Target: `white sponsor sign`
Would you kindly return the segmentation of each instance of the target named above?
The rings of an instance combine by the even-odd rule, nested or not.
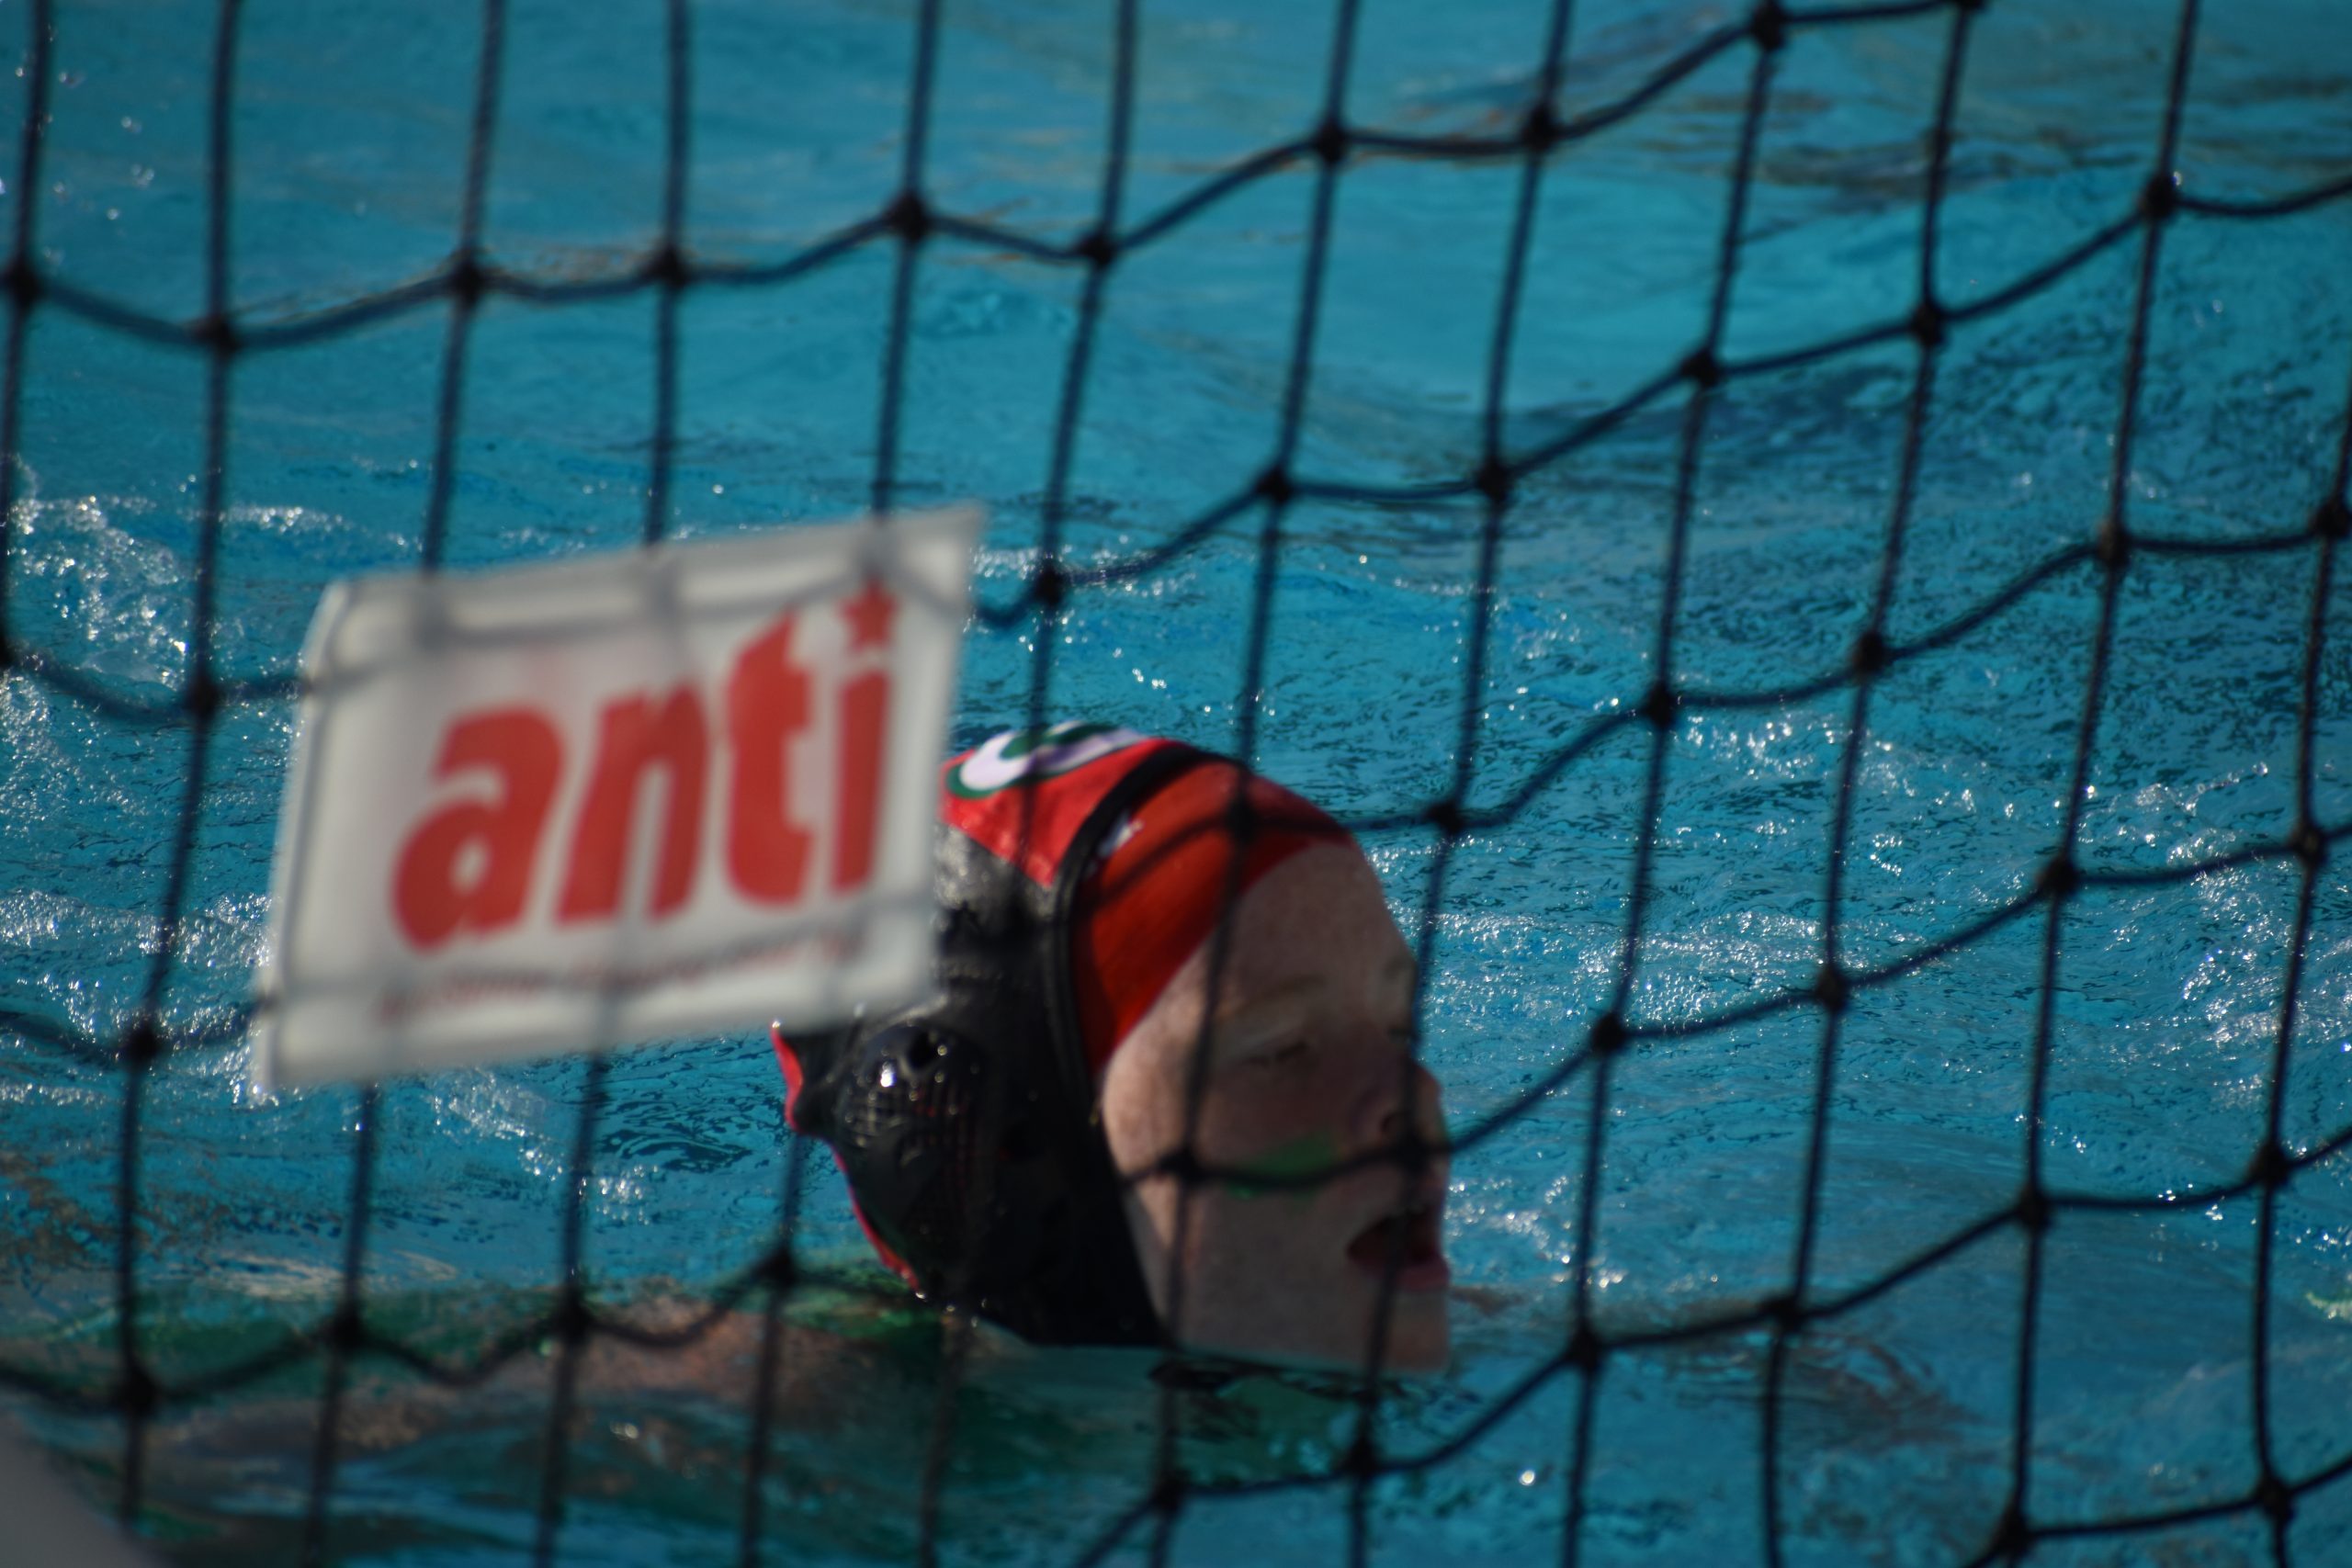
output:
[[[935,776],[955,684],[977,514],[962,511],[683,545],[473,575],[394,576],[335,584],[322,599],[304,650],[307,686],[277,849],[268,951],[261,970],[256,1073],[265,1083],[352,1078],[766,1024],[809,1027],[918,997],[931,983]]]

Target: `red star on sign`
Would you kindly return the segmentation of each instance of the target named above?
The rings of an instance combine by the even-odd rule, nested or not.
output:
[[[842,602],[842,611],[851,628],[852,651],[888,645],[891,624],[897,609],[896,602],[882,587],[878,580],[869,578],[858,594]]]

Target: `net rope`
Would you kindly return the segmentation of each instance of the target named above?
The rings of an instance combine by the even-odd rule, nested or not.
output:
[[[689,288],[775,288],[871,245],[895,249],[870,502],[889,513],[899,490],[899,424],[916,268],[927,243],[978,243],[1078,270],[1081,292],[1058,394],[1035,569],[1021,592],[975,615],[991,627],[1035,626],[1027,716],[1050,719],[1052,632],[1071,594],[1159,570],[1254,509],[1261,517],[1241,677],[1236,751],[1253,756],[1276,568],[1289,509],[1300,502],[1481,501],[1479,543],[1452,780],[1437,800],[1348,819],[1356,831],[1425,828],[1436,836],[1415,936],[1421,976],[1430,972],[1444,889],[1457,847],[1510,821],[1611,736],[1650,729],[1625,917],[1609,1003],[1577,1048],[1519,1094],[1456,1130],[1443,1152],[1474,1149],[1566,1085],[1589,1077],[1570,1306],[1557,1348],[1446,1438],[1419,1452],[1384,1452],[1377,1438],[1393,1255],[1382,1284],[1381,1327],[1358,1384],[1352,1442],[1328,1471],[1215,1483],[1186,1475],[1177,1448],[1179,1393],[1163,1388],[1154,1474],[1076,1561],[1091,1565],[1148,1530],[1149,1559],[1166,1562],[1178,1520],[1196,1498],[1338,1488],[1346,1495],[1349,1562],[1372,1552],[1371,1491],[1383,1479],[1446,1464],[1565,1375],[1577,1382],[1565,1467],[1564,1562],[1583,1547],[1596,1397],[1613,1360],[1629,1352],[1760,1331],[1768,1335],[1758,1527],[1771,1562],[1788,1545],[1781,1504],[1789,1348],[1809,1329],[1853,1312],[1992,1236],[2015,1231],[2028,1254],[2015,1359],[2007,1500],[1970,1564],[2020,1561],[2039,1541],[2124,1537],[2229,1516],[2259,1516],[2281,1568],[2299,1497],[2352,1472],[2352,1452],[2291,1475],[2275,1461],[2270,1426],[2271,1253],[2279,1196],[2301,1172],[2352,1146],[2352,1124],[2296,1153],[2281,1136],[2290,1055],[2320,872],[2352,824],[2321,822],[2314,810],[2322,647],[2338,548],[2352,531],[2352,411],[2303,522],[2245,538],[2199,540],[2132,526],[2128,480],[2163,236],[2179,220],[2261,223],[2352,197],[2352,173],[2265,201],[2210,197],[2174,173],[2199,1],[2182,0],[2158,143],[2136,205],[2004,286],[1961,302],[1936,276],[1938,227],[1976,0],[1811,7],[1764,1],[1690,44],[1622,97],[1572,118],[1556,108],[1571,51],[1573,0],[1553,0],[1533,104],[1507,136],[1413,135],[1349,123],[1345,110],[1358,6],[1340,0],[1319,114],[1311,132],[1261,150],[1136,221],[1125,212],[1137,49],[1136,0],[1115,0],[1109,130],[1095,223],[1079,240],[1059,243],[937,207],[924,194],[941,21],[939,0],[922,0],[909,85],[899,190],[877,210],[777,263],[737,265],[695,257],[684,243],[692,87],[687,0],[666,0],[665,177],[658,243],[629,266],[589,279],[549,279],[504,269],[481,247],[507,17],[503,0],[485,0],[458,231],[447,261],[429,276],[298,319],[257,322],[233,308],[228,264],[239,10],[220,0],[210,65],[204,314],[160,318],[82,288],[42,265],[30,193],[40,189],[51,70],[52,4],[30,0],[0,402],[0,517],[13,516],[29,324],[44,310],[201,355],[206,362],[201,498],[191,589],[195,612],[175,696],[133,698],[18,637],[5,619],[14,533],[0,527],[0,680],[40,682],[122,724],[187,738],[175,833],[157,908],[160,929],[132,1020],[118,1035],[0,1005],[0,1030],[85,1065],[118,1068],[122,1088],[117,1175],[116,1374],[110,1387],[79,1388],[38,1366],[0,1363],[0,1385],[51,1407],[122,1422],[119,1517],[137,1519],[151,1423],[162,1413],[255,1383],[313,1358],[323,1365],[303,1560],[324,1561],[336,1488],[338,1414],[357,1358],[379,1357],[450,1388],[473,1387],[550,1339],[556,1346],[532,1558],[557,1559],[580,1353],[599,1336],[653,1349],[688,1346],[755,1297],[762,1313],[743,1468],[739,1555],[757,1561],[786,1299],[797,1289],[871,1290],[797,1258],[795,1235],[804,1197],[805,1144],[794,1143],[778,1195],[778,1224],[765,1254],[710,1292],[691,1320],[654,1328],[594,1302],[581,1263],[585,1209],[606,1095],[606,1058],[586,1063],[560,1229],[560,1288],[553,1306],[477,1355],[443,1360],[370,1323],[360,1284],[368,1248],[379,1092],[358,1090],[338,1304],[330,1315],[201,1378],[159,1380],[142,1353],[136,1244],[143,1109],[154,1065],[166,1054],[234,1043],[254,1020],[251,1008],[184,1031],[165,1027],[162,997],[177,954],[210,739],[224,709],[287,701],[299,679],[221,679],[211,639],[233,369],[244,358],[350,334],[396,316],[447,310],[431,474],[418,569],[441,567],[463,421],[463,376],[479,307],[492,295],[553,305],[650,292],[656,304],[650,457],[641,537],[664,536],[677,424],[678,307]],[[2266,1090],[2265,1133],[2237,1179],[2196,1189],[2126,1197],[2054,1189],[2041,1168],[2063,922],[2087,891],[2185,884],[2224,868],[2290,861],[2301,869]],[[2243,1494],[2085,1520],[2038,1519],[2031,1509],[2035,1360],[2046,1238],[2058,1217],[2259,1199],[2249,1363],[2256,1480]],[[1903,664],[1955,641],[2044,583],[2086,574],[2097,587],[2097,618],[2062,829],[2030,887],[1890,961],[1859,965],[1838,939],[1861,737],[1875,684]],[[1272,460],[1160,543],[1103,565],[1062,560],[1069,483],[1104,298],[1116,265],[1247,186],[1299,167],[1315,173],[1307,243]],[[1727,384],[1906,340],[1916,352],[1898,475],[1866,624],[1843,663],[1766,689],[1710,690],[1677,679],[1677,621],[1698,468],[1716,394]],[[2295,819],[2279,836],[2161,870],[2089,870],[2074,854],[2124,581],[2137,558],[2307,554],[2312,564],[2293,759]],[[1591,1252],[1612,1076],[1628,1053],[1670,1032],[1679,1040],[1809,1008],[1820,1016],[1801,1213],[1787,1289],[1667,1327],[1606,1333],[1593,1322]],[[1600,412],[1517,452],[1504,439],[1505,392],[1539,190],[1550,155],[1639,112],[1713,60],[1751,53],[1704,332],[1692,351]],[[1889,611],[1950,329],[2031,299],[2113,248],[2139,245],[2111,476],[2096,536],[2059,547],[1984,598],[1908,642],[1888,636]],[[2015,1201],[1935,1239],[1863,1282],[1826,1292],[1814,1283],[1830,1097],[1843,1018],[1859,994],[2039,917],[2041,970]],[[1482,456],[1471,471],[1442,482],[1375,485],[1295,470],[1337,188],[1355,153],[1516,166],[1519,170],[1479,419]],[[1724,333],[1776,60],[1792,33],[1942,14],[1949,18],[1921,207],[1917,293],[1911,310],[1853,332],[1746,360],[1724,355]],[[1682,715],[1761,709],[1844,691],[1849,739],[1838,774],[1824,890],[1820,961],[1810,987],[1792,987],[1675,1024],[1632,1023],[1625,1016],[1644,941],[1670,738]],[[1480,709],[1504,524],[1517,488],[1656,402],[1684,395],[1651,683],[1480,804]],[[942,1315],[945,1355],[922,1472],[921,1557],[935,1562],[968,1320]],[[1409,1140],[1314,1173],[1224,1170],[1183,1149],[1136,1179],[1176,1176],[1188,1191],[1246,1175],[1258,1187],[1308,1186],[1378,1162],[1417,1170],[1439,1151]],[[1213,944],[1212,985],[1223,975],[1229,921]],[[1197,1130],[1204,1078],[1196,1065],[1187,1129]]]

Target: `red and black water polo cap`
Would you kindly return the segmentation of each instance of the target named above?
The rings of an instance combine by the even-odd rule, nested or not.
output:
[[[791,1126],[831,1144],[865,1231],[883,1258],[922,1296],[966,1306],[1038,1343],[1150,1344],[1163,1340],[1137,1263],[1095,1102],[1100,1076],[1122,1038],[1216,927],[1228,900],[1295,852],[1346,831],[1299,796],[1232,761],[1179,742],[1104,725],[1072,722],[997,735],[944,767],[935,879],[943,908],[935,996],[921,1005],[821,1034],[775,1039]]]

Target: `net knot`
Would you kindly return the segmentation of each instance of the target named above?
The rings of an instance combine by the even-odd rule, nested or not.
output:
[[[2295,1169],[2294,1161],[2284,1147],[2275,1138],[2266,1139],[2249,1163],[2246,1179],[2251,1183],[2267,1190],[2284,1185]]]
[[[1457,839],[1465,831],[1467,824],[1465,812],[1457,797],[1449,796],[1428,807],[1424,812],[1424,818],[1448,839]]]
[[[1285,506],[1295,497],[1295,484],[1283,465],[1278,462],[1268,466],[1257,479],[1254,489],[1257,495],[1277,507]]]
[[[1826,1013],[1837,1015],[1845,1011],[1851,998],[1851,982],[1842,967],[1832,962],[1824,964],[1817,974],[1813,988],[1815,998]]]
[[[2061,850],[2045,863],[2037,876],[2036,890],[2040,896],[2063,900],[2080,889],[2082,879],[2080,868],[2067,851]]]
[[[1565,1362],[1589,1376],[1598,1370],[1603,1359],[1604,1348],[1599,1337],[1588,1324],[1579,1323],[1571,1336],[1563,1356]]]
[[[191,330],[191,336],[196,343],[207,348],[216,356],[226,357],[234,355],[241,348],[241,337],[232,320],[226,312],[213,312],[197,321]]]
[[[2262,1510],[2276,1524],[2283,1526],[2291,1521],[2295,1513],[2295,1495],[2293,1489],[2274,1471],[2267,1467],[2255,1495]]]
[[[1778,0],[1764,0],[1750,16],[1749,32],[1760,49],[1768,53],[1778,51],[1786,44],[1788,18]]]
[[[1325,118],[1307,144],[1318,161],[1328,167],[1336,165],[1346,157],[1350,145],[1350,136],[1340,118],[1335,115]]]
[[[684,288],[689,281],[689,271],[683,252],[674,243],[665,243],[648,256],[641,274],[645,281],[673,290]]]
[[[1932,349],[1940,345],[1944,340],[1947,317],[1943,307],[1931,297],[1921,300],[1908,319],[1907,327],[1909,334],[1922,348]]]
[[[200,673],[190,681],[182,697],[181,705],[187,716],[200,724],[209,723],[217,715],[222,702],[222,692],[219,683],[207,673]]]
[[[1376,1444],[1368,1430],[1360,1431],[1350,1446],[1341,1467],[1344,1472],[1360,1481],[1367,1481],[1379,1475],[1381,1462]]]
[[[1674,722],[1680,701],[1667,681],[1660,679],[1653,683],[1645,694],[1638,711],[1654,728],[1663,730],[1671,727]]]
[[[331,1349],[346,1356],[357,1351],[365,1341],[365,1331],[361,1308],[356,1300],[341,1304],[324,1325],[322,1339]]]
[[[43,292],[43,285],[38,270],[28,257],[20,257],[10,264],[6,270],[6,279],[7,290],[17,309],[20,313],[30,309],[40,298]]]
[[[2314,511],[2310,525],[2312,531],[2321,538],[2342,541],[2352,536],[2352,508],[2342,495],[2332,495],[2321,502]]]
[[[1188,1145],[1170,1152],[1159,1162],[1161,1173],[1176,1180],[1182,1189],[1189,1190],[1201,1185],[1205,1179],[1204,1169],[1194,1151]]]
[[[1150,1497],[1150,1507],[1159,1513],[1172,1516],[1183,1506],[1187,1485],[1181,1472],[1171,1470],[1159,1476],[1153,1486]]]
[[[933,219],[921,197],[914,189],[904,190],[890,205],[884,214],[885,224],[898,234],[902,243],[910,246],[921,244],[929,235]]]
[[[142,1016],[134,1021],[122,1036],[119,1048],[123,1062],[133,1070],[143,1070],[151,1066],[164,1052],[164,1042],[153,1018]]]
[[[2032,1531],[2018,1504],[2013,1500],[2005,1510],[1989,1550],[1989,1555],[2019,1558],[2030,1551],[2032,1543]]]
[[[2128,530],[2120,515],[2110,515],[2101,526],[2095,548],[2096,557],[2104,569],[2111,572],[2121,570],[2128,562],[2131,551],[2131,539]]]
[[[1782,1335],[1793,1335],[1804,1327],[1804,1314],[1794,1292],[1778,1293],[1764,1303],[1764,1311]]]
[[[2306,820],[2300,823],[2288,840],[2290,849],[2308,870],[2315,872],[2326,862],[2328,848],[2327,837],[2314,821]]]
[[[1521,143],[1530,153],[1540,154],[1547,152],[1560,141],[1564,130],[1548,98],[1532,107],[1522,121],[1520,133]]]
[[[2052,1224],[2052,1213],[2047,1194],[2037,1185],[2029,1184],[2022,1191],[2016,1204],[2016,1214],[2018,1224],[2029,1234],[2037,1235],[2046,1232]]]
[[[592,1314],[577,1284],[566,1288],[551,1315],[550,1327],[556,1337],[568,1347],[577,1347],[587,1338],[593,1325]]]
[[[447,286],[456,303],[469,311],[478,305],[488,288],[488,275],[476,254],[468,250],[455,257],[448,273]]]
[[[1490,456],[1481,463],[1473,479],[1474,488],[1494,506],[1499,508],[1509,503],[1514,482],[1510,466],[1498,456]]]
[[[2162,223],[2176,215],[2180,204],[2180,176],[2177,171],[2157,171],[2143,186],[2139,204],[2142,214],[2152,222]]]
[[[1066,600],[1069,590],[1069,579],[1057,564],[1049,561],[1042,563],[1032,581],[1031,592],[1035,604],[1050,612],[1058,610]]]
[[[1724,375],[1722,363],[1712,348],[1702,348],[1688,355],[1679,366],[1679,375],[1702,389],[1711,389],[1720,385]]]
[[[1074,247],[1073,254],[1098,270],[1109,267],[1119,254],[1117,243],[1106,226],[1097,226],[1087,233]]]
[[[1864,631],[1857,638],[1849,654],[1849,665],[1853,673],[1861,678],[1868,679],[1883,673],[1892,662],[1891,650],[1883,634],[1874,627]]]
[[[162,1403],[162,1392],[156,1382],[141,1363],[134,1359],[127,1362],[123,1373],[113,1393],[113,1404],[133,1420],[144,1421],[153,1417]]]
[[[787,1246],[779,1247],[763,1261],[760,1271],[763,1281],[777,1295],[788,1293],[797,1285],[799,1273],[796,1257]]]
[[[1622,1017],[1612,1010],[1598,1018],[1590,1028],[1588,1044],[1592,1055],[1604,1059],[1613,1056],[1623,1050],[1626,1043],[1626,1033]]]

